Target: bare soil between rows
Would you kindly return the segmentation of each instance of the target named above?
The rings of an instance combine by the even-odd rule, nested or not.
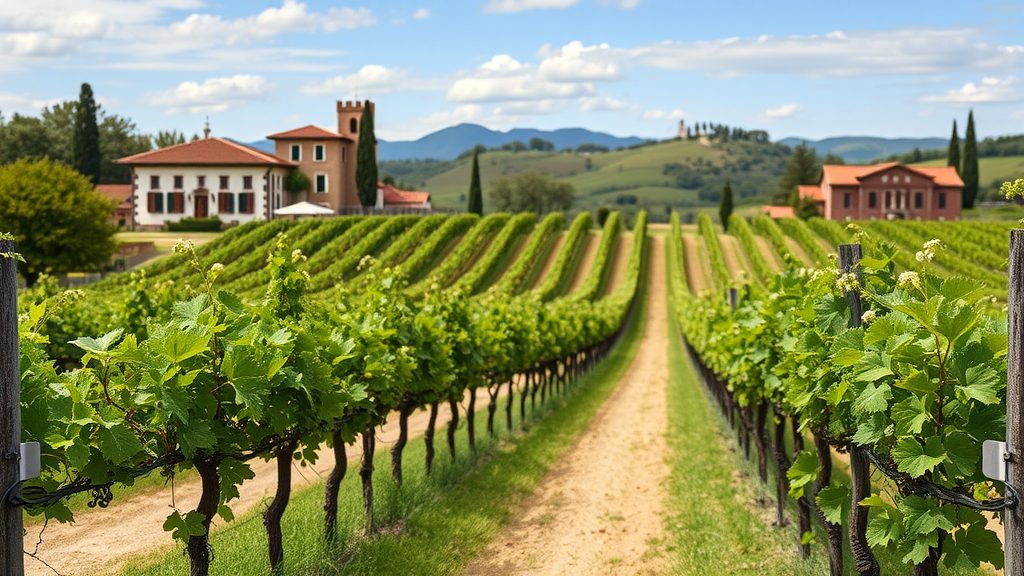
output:
[[[664,538],[664,505],[670,468],[665,461],[668,421],[666,398],[669,375],[667,362],[668,330],[663,236],[654,236],[650,258],[649,301],[644,335],[636,357],[616,388],[589,425],[516,512],[484,552],[467,567],[465,576],[534,574],[547,575],[582,574],[593,575],[662,574],[666,563],[659,544]]]

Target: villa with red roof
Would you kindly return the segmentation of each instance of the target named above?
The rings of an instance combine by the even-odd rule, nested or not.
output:
[[[272,220],[278,208],[305,201],[330,209],[335,215],[360,206],[355,177],[359,126],[364,110],[363,102],[337,101],[338,132],[334,132],[311,125],[267,136],[276,143],[274,155],[223,138],[210,138],[208,127],[204,139],[151,151],[120,159],[119,163],[131,166],[133,171],[133,187],[134,225],[143,230],[159,229],[167,222],[189,217],[202,218],[215,216],[228,225],[240,224],[256,219]],[[400,191],[391,186],[378,184],[376,209],[431,210],[430,193]],[[310,190],[292,192],[285,190],[285,179],[291,170],[302,171],[310,181]],[[369,111],[373,115],[374,105],[369,101]]]
[[[874,165],[824,165],[819,186],[799,186],[800,198],[812,198],[824,218],[834,220],[903,219],[926,220],[959,220],[962,189],[964,184],[954,167],[909,166],[891,162]]]

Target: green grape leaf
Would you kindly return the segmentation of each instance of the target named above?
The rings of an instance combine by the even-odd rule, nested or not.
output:
[[[909,396],[903,400],[894,404],[891,411],[891,415],[895,428],[895,436],[908,436],[920,434],[925,423],[931,419],[931,413],[926,409],[924,398],[919,398],[915,396]]]
[[[938,542],[938,536],[937,532],[923,534],[909,533],[901,540],[899,547],[899,551],[902,555],[903,562],[914,565],[919,564],[925,560],[928,556],[930,548],[937,546]]]
[[[852,439],[853,442],[862,445],[870,445],[876,443],[885,437],[890,424],[889,420],[883,412],[876,412],[871,414],[869,418],[860,423]]]
[[[851,314],[849,306],[843,298],[830,294],[826,294],[818,299],[815,303],[815,315],[814,319],[817,330],[823,334],[836,334],[848,328],[850,322]]]
[[[815,480],[820,468],[816,456],[807,451],[800,451],[795,460],[787,471],[786,475],[790,482],[789,495],[793,498],[798,499],[804,495],[804,491],[806,486]]]
[[[176,322],[184,322],[190,324],[194,324],[198,322],[200,317],[207,307],[207,296],[203,293],[194,298],[185,302],[178,302],[173,305],[172,319]]]
[[[217,445],[217,438],[210,426],[206,421],[195,419],[187,421],[180,430],[179,441],[181,445],[182,452],[189,458],[193,457],[199,449],[208,448],[215,448]]]
[[[920,394],[935,393],[936,387],[928,376],[926,372],[919,370],[912,370],[908,376],[899,380],[895,384],[896,387],[908,390]]]
[[[983,561],[990,563],[997,569],[1002,569],[1004,565],[1004,553],[1002,543],[995,532],[987,529],[984,523],[973,523],[965,530],[958,531],[955,536],[955,548],[962,553],[962,557],[969,561],[969,568],[978,569]]]
[[[869,546],[874,547],[884,547],[894,542],[898,542],[902,536],[903,532],[902,516],[900,514],[899,510],[890,506],[884,506],[870,518],[866,532],[866,536]]]
[[[971,307],[963,307],[958,309],[955,314],[943,313],[937,314],[935,326],[935,331],[954,345],[966,334],[972,329],[979,319],[977,314]]]
[[[64,453],[67,458],[70,465],[74,468],[79,470],[85,467],[88,463],[91,453],[90,447],[78,443],[74,443],[64,449]]]
[[[946,452],[947,462],[945,466],[948,476],[969,478],[974,475],[981,461],[981,444],[975,441],[962,432],[954,431],[946,435],[943,445]]]
[[[217,294],[217,300],[230,312],[239,316],[246,314],[248,311],[246,306],[240,297],[228,291],[222,291]],[[196,313],[196,318],[199,316]]]
[[[100,427],[98,433],[98,444],[103,456],[115,464],[120,464],[128,460],[143,449],[139,439],[127,425],[119,423],[108,427]]]
[[[870,383],[865,386],[861,393],[856,396],[853,402],[852,407],[854,414],[860,415],[885,411],[888,406],[888,400],[892,398],[891,389],[889,385],[884,383],[877,385]]]
[[[119,340],[124,331],[121,327],[98,338],[82,337],[70,342],[94,356],[105,356],[109,354],[109,348],[118,340]]]
[[[940,438],[935,436],[929,438],[923,448],[915,437],[904,436],[898,439],[892,455],[897,464],[898,469],[914,477],[919,477],[932,470],[946,458],[945,453],[942,447]]]
[[[234,519],[233,512],[231,508],[224,504],[218,505],[218,510],[217,514],[221,517],[227,522],[231,523]]]
[[[848,515],[850,508],[850,496],[848,488],[845,485],[827,487],[819,490],[816,498],[816,502],[819,508],[829,522],[837,524],[841,524],[844,518]]]
[[[948,514],[952,511],[941,508],[937,501],[916,495],[912,495],[903,499],[899,505],[904,515],[907,535],[915,535],[931,534],[939,530],[952,531],[955,527],[955,513],[952,521]]]
[[[231,500],[239,497],[238,487],[246,480],[253,479],[255,475],[251,468],[247,463],[236,460],[232,458],[227,458],[221,462],[219,469],[220,475],[221,497],[223,502],[227,502]]]
[[[178,511],[174,511],[168,516],[163,525],[163,530],[172,532],[173,539],[185,541],[191,536],[199,536],[206,533],[206,529],[203,525],[205,518],[204,514],[194,511],[188,513],[183,518]]]
[[[985,404],[994,404],[999,401],[998,391],[1002,384],[998,373],[991,367],[987,365],[976,365],[965,369],[965,377],[966,385],[956,387],[958,392],[963,396]]]
[[[163,355],[172,363],[176,364],[203,353],[207,351],[212,334],[207,327],[198,325],[190,326],[187,330],[175,325],[170,325],[161,339],[154,342],[157,351]]]

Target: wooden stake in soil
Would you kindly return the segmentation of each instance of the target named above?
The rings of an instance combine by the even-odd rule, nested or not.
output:
[[[868,518],[868,509],[859,505],[861,501],[871,495],[870,476],[870,461],[864,449],[854,445],[850,451],[851,498],[852,502],[849,524],[849,537],[851,550],[858,573],[865,576],[878,576],[880,568],[867,542],[866,533]],[[838,247],[838,257],[840,270],[844,274],[856,272],[856,265],[862,257],[862,249],[860,244],[845,244]],[[849,328],[861,327],[862,305],[859,293],[854,291],[846,291],[844,296],[850,308],[851,317]]]
[[[1018,494],[1024,494],[1024,420],[1020,417],[1024,409],[1024,229],[1015,229],[1010,231],[1008,308],[1008,331],[1009,337],[1008,356],[1006,430],[1006,448],[1009,458],[1007,469],[1006,485],[1015,489]],[[1019,505],[1013,508],[1007,508],[1004,515],[1005,529],[1004,549],[1005,553],[1005,574],[1024,574],[1024,512]]]
[[[13,256],[16,250],[15,243],[9,240],[0,240],[0,496],[7,494],[9,489],[13,495],[18,492],[17,484],[20,480],[20,467],[19,463],[21,434],[19,346],[18,331],[16,261]],[[0,571],[6,576],[24,576],[23,546],[23,525],[21,508],[5,502],[0,502]]]

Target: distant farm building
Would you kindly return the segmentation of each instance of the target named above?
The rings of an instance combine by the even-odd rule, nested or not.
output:
[[[113,208],[110,222],[119,228],[134,229],[134,220],[132,199],[133,187],[129,184],[102,184],[96,186],[96,190],[117,203]]]
[[[816,186],[799,186],[800,198],[811,198],[824,218],[834,220],[904,219],[923,220],[959,220],[963,182],[953,167],[933,167],[909,166],[893,162],[866,166],[846,165],[824,165],[820,183]]]

